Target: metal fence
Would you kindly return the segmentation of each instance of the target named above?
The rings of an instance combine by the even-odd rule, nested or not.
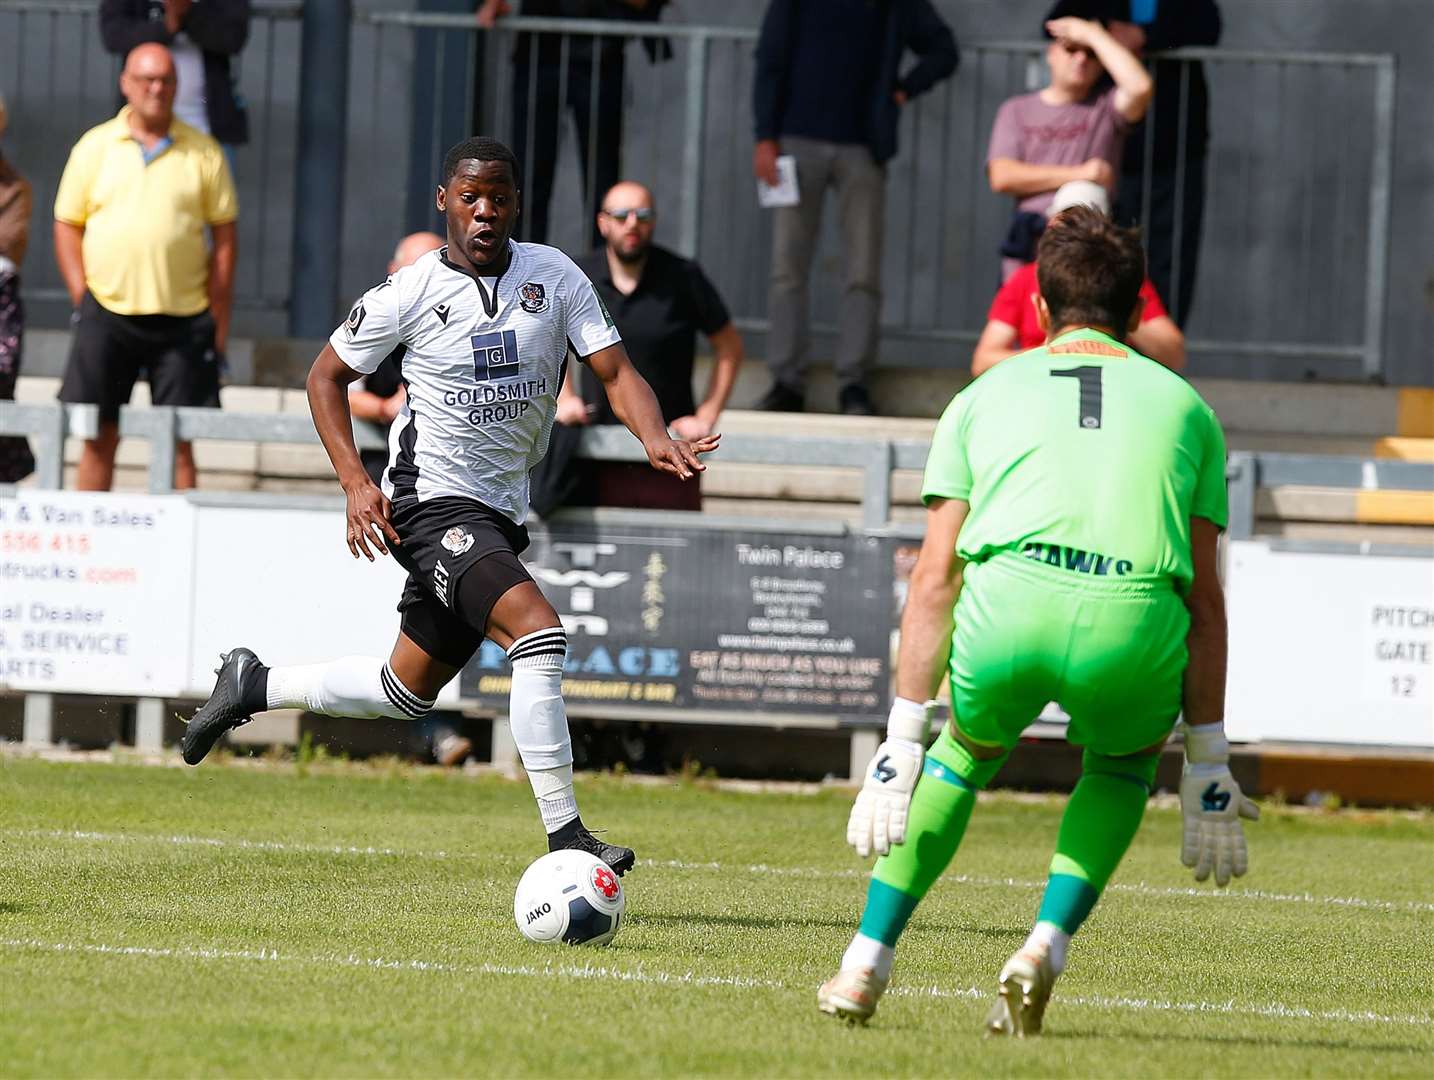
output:
[[[512,140],[522,125],[533,146],[540,111],[515,108],[522,74],[532,103],[540,50],[556,49],[560,81],[577,75],[599,92],[616,56],[622,56],[620,172],[654,187],[662,216],[658,240],[701,259],[744,331],[765,331],[770,227],[756,202],[751,168],[751,94],[755,30],[691,25],[506,19],[493,32],[479,32],[470,15],[393,12],[376,7],[353,14],[343,235],[334,241],[345,294],[357,294],[383,273],[396,238],[409,229],[439,225],[430,205],[441,154],[452,141],[478,128]],[[1193,372],[1263,378],[1378,378],[1382,372],[1396,68],[1388,55],[1291,53],[1201,49],[1163,55],[1184,65],[1205,64],[1211,102],[1201,263],[1187,330]],[[989,190],[983,166],[992,119],[1001,101],[1044,82],[1041,42],[963,42],[959,71],[903,110],[900,152],[888,168],[882,356],[891,365],[965,367],[998,281],[998,248],[1012,204]],[[247,95],[255,141],[238,156],[241,251],[236,295],[240,333],[283,334],[291,268],[298,102],[299,3],[257,3],[250,42],[239,61],[239,83]],[[12,102],[8,154],[34,182],[40,222],[75,136],[108,114],[119,60],[102,52],[93,2],[0,0],[0,88]],[[579,167],[577,114],[558,109],[558,163],[550,205],[549,241],[574,252],[589,245],[598,161],[592,143]],[[835,212],[828,215],[813,274],[812,314],[820,343],[836,332],[842,264]],[[27,299],[63,301],[46,228],[37,227],[24,278]],[[1256,114],[1281,116],[1272,139]]]
[[[1378,378],[1382,371],[1382,335],[1386,301],[1395,67],[1389,55],[1186,49],[1160,55],[1181,65],[1176,91],[1189,95],[1193,64],[1208,70],[1211,141],[1204,161],[1176,160],[1176,170],[1206,168],[1203,254],[1187,329],[1194,368],[1204,374],[1276,377]],[[542,47],[559,57],[559,77],[580,76],[598,86],[612,57],[593,63],[570,59],[594,41],[624,39],[620,173],[654,187],[663,219],[658,239],[700,259],[745,330],[765,331],[770,234],[766,213],[757,207],[750,164],[754,29],[512,18],[481,34],[467,16],[375,11],[360,17],[371,37],[355,44],[355,68],[365,70],[364,50],[405,33],[431,50],[432,99],[438,101],[460,67],[463,90],[476,104],[471,126],[511,140],[541,119],[521,81],[534,80]],[[965,366],[999,280],[999,249],[1012,201],[990,192],[983,167],[992,121],[1003,100],[1045,84],[1042,42],[963,42],[959,71],[903,110],[899,155],[889,164],[882,337],[884,357],[904,365]],[[560,164],[550,212],[549,242],[577,251],[590,244],[594,161],[578,161],[578,126],[597,126],[595,92],[586,119],[567,107],[557,112]],[[841,248],[835,213],[829,211],[812,281],[812,315],[818,335],[834,335],[841,296]],[[1287,118],[1272,144],[1256,125],[1252,100]],[[434,174],[449,138],[435,122],[426,157]],[[644,54],[651,43],[670,47],[671,58],[656,62]],[[1146,158],[1157,137],[1153,110],[1144,128]],[[1334,137],[1297,139],[1291,133],[1313,128]],[[1172,246],[1188,244],[1177,219]],[[525,95],[531,106],[522,113],[512,106]]]

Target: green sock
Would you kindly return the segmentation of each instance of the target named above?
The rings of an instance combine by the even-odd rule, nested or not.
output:
[[[990,782],[1007,756],[988,761],[977,760],[951,736],[946,728],[927,753],[922,774],[913,793],[904,841],[876,862],[859,933],[888,945],[894,945],[915,908],[949,864],[961,840],[975,804],[977,792]]]
[[[1158,755],[1117,758],[1086,751],[1083,756],[1083,773],[1070,798],[1062,820],[1056,850],[1050,865],[1050,876],[1036,921],[1056,924],[1068,934],[1073,934],[1087,918],[1138,830],[1153,782]]]

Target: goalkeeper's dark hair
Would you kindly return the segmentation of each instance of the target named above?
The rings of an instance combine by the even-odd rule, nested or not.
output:
[[[463,140],[451,147],[445,155],[442,166],[442,183],[445,187],[452,179],[461,161],[472,159],[482,162],[505,162],[510,166],[515,186],[521,188],[521,170],[515,155],[507,145],[494,138],[475,136]]]
[[[1037,252],[1037,276],[1039,291],[1049,310],[1053,331],[1067,326],[1094,325],[1110,328],[1119,339],[1124,337],[1146,273],[1145,255],[1138,229],[1117,227],[1106,215],[1087,205],[1076,205],[1052,217],[1039,240]]]

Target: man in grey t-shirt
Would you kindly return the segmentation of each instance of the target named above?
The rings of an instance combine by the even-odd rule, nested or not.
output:
[[[997,110],[986,160],[991,190],[1016,197],[1017,223],[1008,244],[1015,243],[1021,220],[1033,220],[1030,238],[1031,258],[1041,219],[1021,219],[1022,214],[1043,215],[1057,189],[1071,180],[1090,180],[1114,191],[1123,140],[1130,125],[1142,119],[1151,99],[1154,84],[1140,61],[1097,22],[1069,17],[1047,21],[1045,29],[1053,39],[1046,53],[1051,82],[1039,91],[1010,98]],[[1008,253],[1015,249],[1004,246],[1003,280],[1029,259]],[[1115,86],[1101,92],[1095,91],[1102,74],[1109,74]]]

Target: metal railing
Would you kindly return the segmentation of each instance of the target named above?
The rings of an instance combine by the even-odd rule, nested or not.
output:
[[[863,469],[862,528],[879,529],[890,524],[892,469],[923,469],[928,446],[925,441],[861,438],[771,436],[731,433],[723,438],[722,461],[736,464],[805,465]],[[268,444],[313,445],[320,441],[308,415],[250,414],[205,408],[124,406],[120,410],[119,431],[122,438],[139,438],[149,443],[148,490],[151,494],[172,493],[176,441],[203,440]],[[20,404],[0,401],[0,435],[28,435],[36,461],[36,484],[42,489],[62,488],[64,442],[67,437],[93,438],[98,428],[98,406],[67,404]],[[647,461],[642,448],[625,429],[617,427],[584,428],[580,456],[613,461]],[[381,429],[365,422],[354,423],[356,445],[360,450],[385,449],[389,443]],[[267,493],[242,493],[233,497],[268,503],[280,497]]]
[[[29,254],[22,269],[23,297],[33,304],[52,303],[68,314],[70,302],[54,260],[49,224],[56,190],[71,148],[84,131],[114,115],[119,105],[118,78],[123,58],[107,52],[100,38],[98,3],[87,0],[0,0],[0,88],[8,102],[7,158],[32,183],[34,203]],[[287,292],[295,161],[295,55],[303,6],[301,0],[254,0],[247,47],[231,61],[232,74],[249,114],[251,142],[235,152],[235,180],[242,196],[238,230],[240,256],[235,285],[236,306],[249,312],[281,314],[288,306]],[[275,321],[272,332],[282,332],[283,324]]]
[[[924,470],[929,447],[928,440],[729,434],[722,440],[721,459],[723,463],[857,468],[862,470],[861,527],[866,530],[894,529],[906,535],[911,527],[892,523],[892,472]],[[1230,513],[1229,534],[1232,539],[1249,539],[1255,535],[1257,490],[1285,486],[1340,488],[1361,491],[1434,492],[1434,466],[1417,461],[1263,452],[1232,451],[1227,468]],[[315,446],[319,440],[311,419],[305,415],[229,412],[207,408],[122,407],[119,424],[121,437],[144,439],[149,444],[148,491],[155,494],[172,492],[176,441],[202,440]],[[0,435],[28,435],[36,460],[36,483],[41,490],[62,488],[66,437],[93,437],[99,425],[96,405],[22,404],[0,401]],[[608,461],[646,461],[645,452],[626,430],[615,425],[584,428],[579,456]],[[1300,542],[1294,548],[1429,555],[1428,548],[1375,544],[1316,543]],[[359,450],[386,450],[388,440],[382,429],[365,422],[354,422],[355,440]],[[316,500],[314,496],[287,497],[266,493],[241,493],[232,497],[266,503]]]
[[[1204,252],[1187,325],[1188,348],[1203,374],[1266,377],[1380,378],[1383,368],[1396,68],[1390,55],[1203,49],[1158,53],[1158,60],[1180,63],[1179,95],[1187,96],[1196,64],[1208,68],[1211,140],[1205,158],[1175,161],[1177,193],[1185,168],[1206,168],[1205,215],[1200,237],[1184,237],[1178,214],[1170,242],[1177,254],[1171,293],[1180,293],[1178,249],[1197,240]],[[512,107],[522,74],[533,80],[541,41],[557,54],[559,78],[581,72],[597,84],[604,60],[584,66],[568,59],[580,45],[631,39],[672,45],[671,61],[652,63],[634,46],[625,47],[620,173],[653,186],[664,219],[657,239],[701,260],[744,331],[765,332],[770,228],[756,202],[751,168],[751,93],[756,30],[676,24],[510,18],[484,33],[465,15],[375,11],[355,17],[370,29],[355,44],[355,68],[365,69],[364,50],[383,50],[395,32],[426,40],[433,56],[431,97],[436,101],[462,64],[464,93],[475,102],[472,126],[510,140],[539,121],[532,104],[521,116]],[[1043,41],[962,41],[958,72],[903,109],[900,152],[888,167],[882,334],[885,355],[905,365],[966,366],[999,279],[999,253],[1013,201],[988,190],[984,158],[995,111],[1006,98],[1044,84]],[[560,125],[558,176],[546,239],[572,252],[588,248],[596,193],[592,155],[577,162],[574,117],[565,107],[547,113]],[[842,263],[833,206],[812,273],[812,318],[818,336],[835,335],[841,297]],[[435,121],[425,159],[435,175],[449,136]],[[1147,163],[1157,137],[1154,108],[1143,127]],[[1150,226],[1149,168],[1141,219]],[[409,188],[432,187],[433,178],[409,177]],[[1271,110],[1250,109],[1251,99],[1272,102]],[[1336,139],[1312,137],[1316,131],[1339,131]],[[596,126],[596,95],[586,123]]]
[[[756,202],[750,165],[754,29],[677,24],[506,18],[492,32],[479,31],[471,16],[375,9],[355,11],[351,30],[347,170],[343,235],[334,239],[346,294],[358,294],[384,271],[396,237],[413,228],[438,226],[431,196],[446,145],[477,128],[511,139],[523,125],[530,152],[538,136],[537,76],[545,41],[557,47],[559,81],[576,72],[600,93],[606,67],[622,56],[620,172],[654,186],[663,215],[658,240],[699,258],[745,331],[765,331],[771,227]],[[1383,374],[1396,72],[1391,55],[1192,49],[1160,55],[1183,65],[1177,92],[1187,94],[1194,63],[1209,70],[1210,130],[1200,271],[1187,329],[1193,368],[1206,376],[1377,378]],[[989,191],[983,165],[992,119],[1001,101],[1044,82],[1040,42],[964,41],[958,72],[902,111],[900,151],[888,167],[882,346],[886,362],[964,368],[997,284],[1000,245],[1012,202]],[[236,291],[240,332],[276,334],[288,304],[294,223],[300,2],[257,2],[249,44],[235,63],[250,111],[253,142],[238,153],[241,250]],[[49,206],[73,139],[113,112],[118,61],[100,45],[95,3],[76,0],[0,0],[0,87],[12,104],[7,154],[35,185],[36,207]],[[547,239],[575,253],[589,246],[599,169],[595,146],[577,162],[575,113],[558,107],[558,155]],[[830,212],[812,275],[813,328],[827,344],[837,330],[842,266],[835,213]],[[57,324],[68,310],[45,228],[36,227],[24,277],[26,299],[55,302],[35,324]],[[515,76],[526,71],[529,108],[517,115]],[[653,63],[644,53],[646,44],[671,46],[672,59]],[[596,93],[588,93],[588,127],[596,127]]]

